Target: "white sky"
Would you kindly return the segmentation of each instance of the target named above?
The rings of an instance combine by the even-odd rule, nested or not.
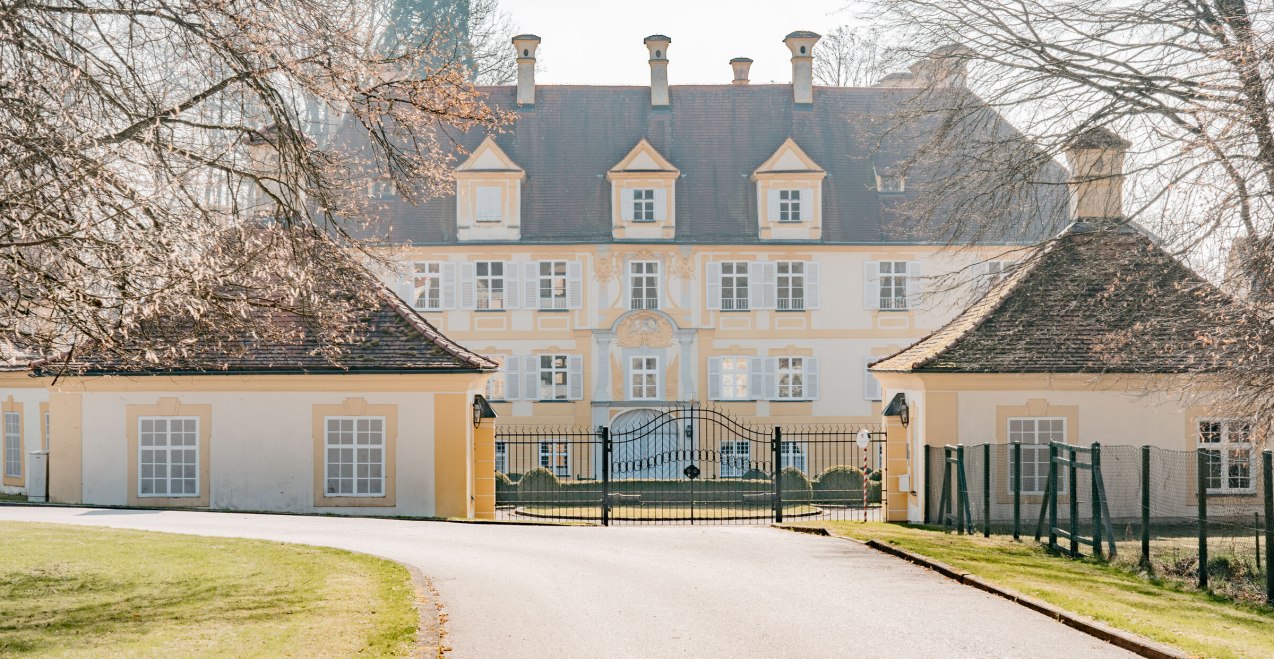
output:
[[[781,41],[786,34],[800,29],[825,34],[837,26],[856,22],[853,14],[848,8],[852,0],[561,0],[501,0],[500,7],[510,14],[516,28],[542,37],[537,84],[600,84],[649,85],[649,70],[643,38],[656,33],[669,36],[669,84],[727,83],[733,78],[728,60],[741,56],[754,59],[750,77],[753,82],[790,82],[790,53]]]

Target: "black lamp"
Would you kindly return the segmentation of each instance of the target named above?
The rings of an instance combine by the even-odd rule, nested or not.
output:
[[[890,417],[894,416],[898,417],[901,424],[905,429],[909,426],[910,418],[910,409],[904,394],[899,392],[890,401],[882,413],[883,416]]]
[[[904,397],[899,409],[899,418],[901,425],[905,428],[909,427],[910,417],[910,408]]]
[[[497,415],[483,395],[478,394],[474,396],[472,407],[472,418],[474,427],[478,427],[481,423],[483,419],[495,419]]]

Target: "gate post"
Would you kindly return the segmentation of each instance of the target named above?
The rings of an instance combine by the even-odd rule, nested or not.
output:
[[[775,522],[780,524],[783,520],[781,475],[782,471],[781,460],[782,431],[780,427],[775,426],[773,431],[772,448],[773,459],[774,515]]]
[[[1101,558],[1103,554],[1102,543],[1102,526],[1104,522],[1102,518],[1101,498],[1104,494],[1101,479],[1101,448],[1099,442],[1094,442],[1091,447],[1090,464],[1093,530],[1092,534],[1093,544],[1093,556]]]
[[[601,517],[603,527],[609,525],[611,508],[610,489],[610,479],[612,444],[609,434],[609,428],[605,426],[599,426],[599,433],[602,445],[602,494]]]
[[[1013,467],[1012,471],[1013,489],[1013,534],[1014,540],[1020,540],[1021,492],[1021,475],[1022,445],[1020,441],[1012,442],[1012,461]],[[1038,473],[1036,477],[1038,480]]]
[[[1151,485],[1151,446],[1144,444],[1141,448],[1141,527],[1141,552],[1140,563],[1143,568],[1149,570],[1151,566],[1150,557],[1150,525],[1151,503],[1150,489]]]
[[[1198,587],[1202,590],[1207,590],[1208,586],[1207,525],[1207,470],[1210,466],[1210,454],[1205,448],[1199,448],[1196,452],[1198,523],[1198,556],[1199,560],[1198,573]]]

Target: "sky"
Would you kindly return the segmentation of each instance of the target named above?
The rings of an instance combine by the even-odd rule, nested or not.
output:
[[[807,29],[823,35],[838,26],[856,23],[849,0],[643,0],[623,2],[612,0],[501,0],[500,5],[518,29],[542,37],[537,84],[594,84],[649,85],[648,55],[642,40],[651,34],[664,34],[672,39],[668,52],[670,84],[728,83],[733,77],[728,61],[735,56],[754,59],[750,77],[753,82],[791,82],[790,53],[781,41],[788,32]]]

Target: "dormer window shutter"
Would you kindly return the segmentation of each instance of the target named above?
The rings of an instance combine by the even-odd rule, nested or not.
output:
[[[499,186],[478,186],[476,190],[476,204],[475,221],[480,222],[499,222],[503,220],[502,203],[502,192]]]
[[[654,189],[654,204],[655,220],[658,222],[665,222],[668,218],[668,194],[666,189],[660,188]]]
[[[622,188],[621,193],[620,213],[622,221],[629,222],[633,221],[634,197],[634,190],[630,188]]]
[[[778,222],[780,215],[780,199],[779,190],[775,189],[769,189],[766,195],[766,215],[765,220],[769,222]]]
[[[812,221],[814,216],[812,204],[813,204],[813,191],[810,189],[799,189],[800,221],[805,222]]]
[[[476,264],[473,262],[460,263],[460,308],[471,310],[476,308]]]
[[[582,309],[582,264],[578,261],[572,261],[567,263],[567,293],[568,307],[571,309]]]
[[[494,377],[503,377],[505,384],[505,396],[506,400],[518,400],[522,398],[522,377],[521,379],[523,357],[508,356],[503,359],[502,372],[498,374]]]
[[[716,262],[707,263],[707,308],[710,310],[720,310],[721,306],[721,264]]]
[[[455,263],[444,262],[441,266],[442,289],[441,290],[441,303],[443,309],[456,309],[457,267]]]
[[[880,287],[879,283],[880,269],[879,261],[867,261],[864,265],[864,309],[875,310],[880,308]]]
[[[809,261],[805,263],[805,288],[804,292],[805,296],[804,304],[806,309],[815,309],[819,308],[821,299],[820,292],[820,264],[814,261]]]

